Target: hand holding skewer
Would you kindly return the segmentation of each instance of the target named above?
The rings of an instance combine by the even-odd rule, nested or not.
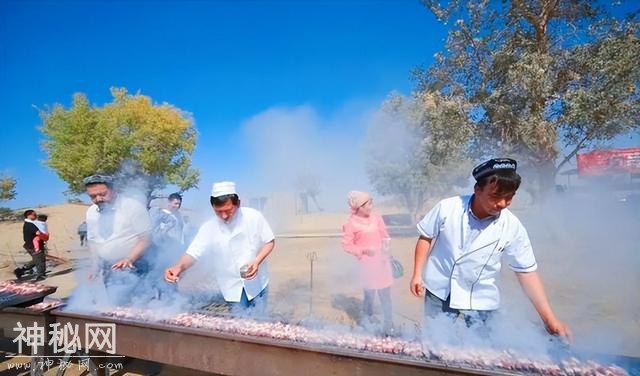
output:
[[[573,340],[572,334],[570,328],[566,324],[561,321],[556,319],[545,324],[546,330],[551,334],[556,335],[562,338],[565,342],[571,343]]]
[[[128,258],[124,258],[112,265],[112,269],[116,270],[120,270],[128,268],[130,269],[134,268],[132,260]]]
[[[180,270],[179,268],[174,266],[174,267],[167,268],[165,271],[164,277],[167,282],[171,283],[175,283],[179,280]]]
[[[421,276],[419,275],[414,274],[411,280],[410,285],[410,290],[413,295],[417,297],[423,297],[425,293],[425,286]]]

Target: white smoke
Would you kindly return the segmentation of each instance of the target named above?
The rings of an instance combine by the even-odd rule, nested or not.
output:
[[[547,201],[547,206],[540,208],[531,206],[531,199],[521,187],[512,208],[529,232],[549,297],[558,317],[572,327],[575,336],[574,351],[637,355],[640,335],[640,299],[637,288],[640,284],[640,255],[636,250],[640,240],[638,208],[616,201],[612,194],[613,187],[606,185],[603,190],[589,193],[571,190]],[[252,187],[238,187],[241,191],[255,193],[293,189],[295,178],[305,172],[313,172],[320,181],[319,203],[326,210],[344,214],[333,218],[333,228],[339,229],[347,216],[346,193],[353,189],[370,190],[364,167],[363,143],[373,116],[369,108],[323,116],[309,105],[290,108],[273,108],[257,114],[245,122],[244,130],[256,160],[256,166],[247,172],[256,184]],[[547,354],[558,350],[558,341],[547,334],[534,309],[522,292],[511,271],[506,268],[501,284],[503,307],[489,323],[488,333],[469,329],[461,322],[452,324],[441,317],[439,323],[428,328],[423,325],[424,340],[429,343],[463,347],[491,347],[501,349],[514,349],[531,354]],[[355,279],[355,260],[340,249],[339,239],[333,238],[327,242],[332,251],[318,256],[332,259],[315,265],[327,269],[320,274],[331,276],[328,280],[315,280],[316,289],[327,287],[343,300],[362,293]],[[274,270],[271,280],[272,286],[287,285],[280,293],[280,303],[271,298],[270,306],[282,310],[283,306],[300,307],[307,313],[306,303],[311,299],[306,278],[286,281]],[[180,287],[187,291],[198,286],[204,291],[216,291],[213,281],[202,286],[202,276],[212,276],[207,267],[209,261],[200,260],[197,266],[187,272]],[[409,294],[407,286],[394,290],[393,300],[395,316],[405,312],[421,312],[409,317],[416,322],[422,322],[421,300],[415,298],[409,303],[398,294]],[[164,306],[187,310],[196,307],[178,299],[177,304],[154,300],[138,299],[146,305],[157,302]],[[308,268],[305,243],[301,241],[301,256],[285,268]],[[353,301],[337,302],[315,295],[315,306],[338,304],[354,307]],[[104,292],[92,290],[88,293],[76,292],[79,300],[104,296]],[[397,334],[413,339],[417,334],[414,328],[405,325]],[[333,327],[332,317],[321,317],[322,325]],[[411,246],[395,250],[396,254],[414,252]],[[205,216],[213,216],[207,203],[201,206]],[[344,330],[364,330],[356,325],[351,328],[334,324]],[[405,273],[411,273],[412,265],[404,263]],[[355,299],[356,309],[361,302]],[[284,312],[292,315],[300,312]],[[451,195],[459,193],[452,189]],[[471,193],[470,186],[465,193]]]
[[[367,190],[368,184],[364,167],[362,148],[368,120],[371,115],[370,108],[346,109],[326,117],[321,116],[312,106],[301,106],[290,108],[271,108],[252,117],[244,123],[244,132],[252,150],[256,162],[254,180],[261,182],[260,187],[263,191],[295,191],[296,179],[306,176],[315,177],[320,191],[319,203],[323,210],[343,210],[347,192],[357,187]]]
[[[110,240],[103,244],[90,245],[90,260],[76,269],[77,286],[70,299],[67,308],[74,311],[93,312],[102,312],[111,310],[121,306],[128,306],[138,308],[157,308],[159,315],[168,315],[179,312],[189,305],[191,296],[179,293],[176,286],[165,283],[163,273],[166,268],[176,263],[182,254],[184,246],[175,243],[153,244],[153,230],[148,233],[151,243],[132,269],[114,270],[110,268],[112,264],[127,256],[132,248],[137,242],[137,237],[113,234],[117,226],[115,221],[116,212],[108,208],[114,205],[115,201],[105,205],[101,212],[100,233]],[[126,218],[136,218],[139,214],[136,210],[146,210],[151,189],[156,181],[141,173],[134,163],[126,162],[114,176],[113,188],[116,193],[116,200],[137,200],[137,207],[122,205],[116,206],[117,215]],[[191,278],[195,275],[211,275],[196,268]],[[211,279],[200,279],[201,283]]]

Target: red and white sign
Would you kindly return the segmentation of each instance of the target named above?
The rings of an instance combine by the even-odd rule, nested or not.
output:
[[[635,174],[640,174],[640,148],[631,148],[600,150],[581,154],[577,154],[577,168],[579,176],[596,176],[615,175],[628,173]]]

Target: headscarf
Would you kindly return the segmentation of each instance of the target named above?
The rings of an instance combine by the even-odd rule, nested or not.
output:
[[[368,192],[355,191],[351,191],[348,195],[348,204],[350,208],[352,213],[356,213],[359,208],[372,198]]]

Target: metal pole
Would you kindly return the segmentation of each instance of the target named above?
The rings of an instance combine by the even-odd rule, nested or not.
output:
[[[313,251],[306,254],[307,258],[310,262],[310,285],[309,306],[309,316],[313,316],[313,271],[314,261],[317,260],[317,252]]]

